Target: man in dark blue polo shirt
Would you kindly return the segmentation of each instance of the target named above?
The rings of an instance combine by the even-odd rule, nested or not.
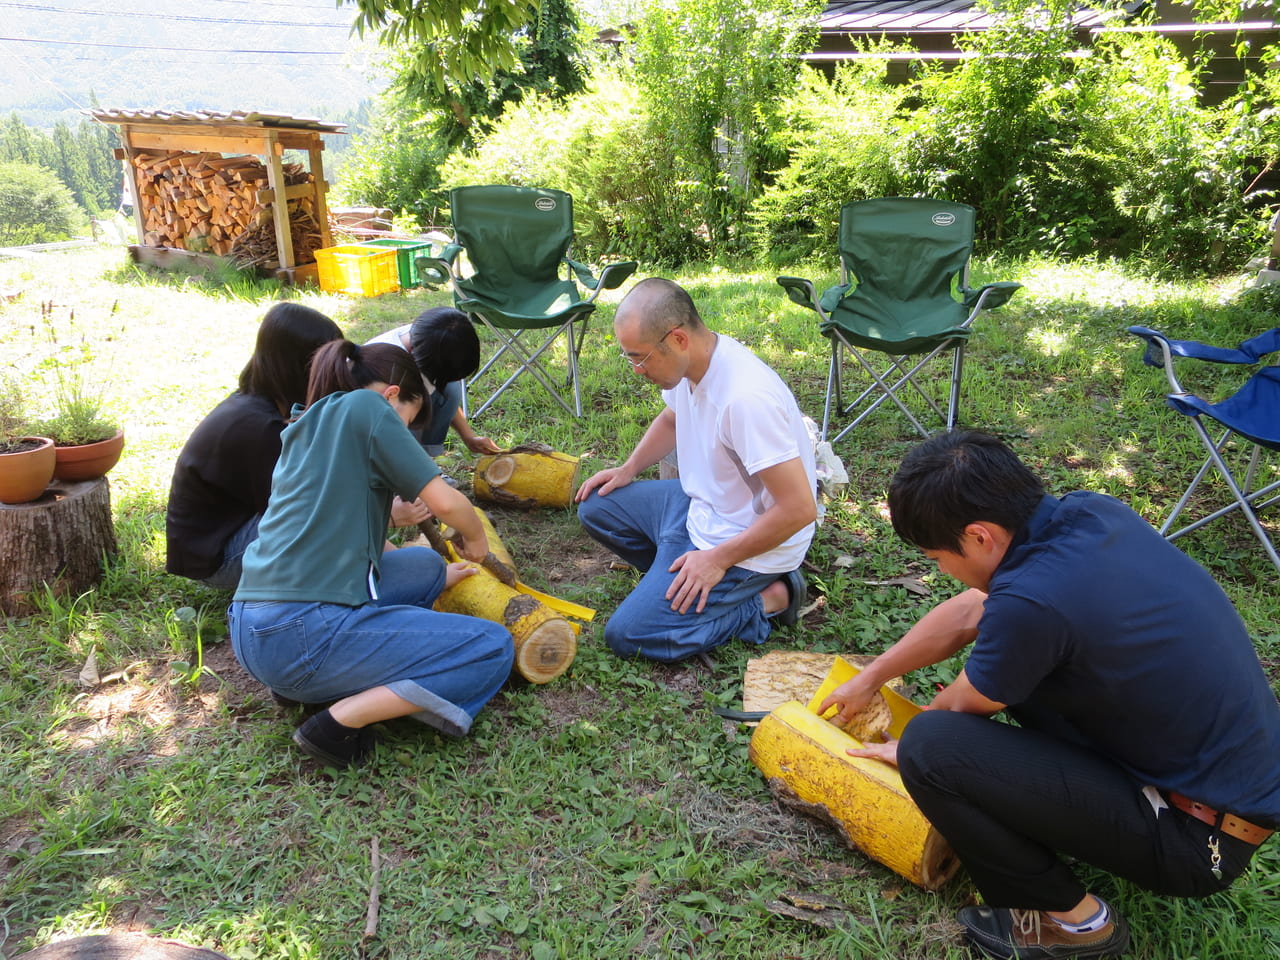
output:
[[[943,660],[973,643],[964,671],[905,730],[901,740],[849,752],[896,763],[915,802],[956,851],[986,903],[958,913],[969,940],[990,956],[1003,958],[1100,957],[1123,953],[1130,935],[1120,913],[1086,890],[1059,855],[1080,859],[1165,895],[1203,897],[1228,887],[1280,821],[1280,709],[1239,615],[1211,576],[1118,500],[1082,491],[1056,499],[1001,441],[977,432],[933,436],[909,454],[890,485],[889,504],[895,531],[971,589],[938,605],[870,666],[827,698],[846,720],[889,678]],[[1017,725],[988,719],[1004,709]]]

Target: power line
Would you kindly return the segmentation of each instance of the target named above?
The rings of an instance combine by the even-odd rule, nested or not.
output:
[[[36,12],[71,14],[94,16],[106,16],[115,19],[126,17],[156,19],[166,21],[176,21],[255,26],[284,26],[297,29],[314,28],[325,28],[350,29],[350,24],[333,22],[321,23],[301,23],[285,20],[256,20],[232,18],[223,18],[124,11],[70,9],[52,6],[23,3],[16,0],[0,0],[0,6]]]
[[[0,41],[28,43],[151,50],[170,52],[187,52],[239,54],[288,55],[308,56],[344,54],[344,50],[301,51],[257,49],[234,49],[224,50],[204,48],[161,46],[85,41],[57,40],[33,38],[0,37]]]

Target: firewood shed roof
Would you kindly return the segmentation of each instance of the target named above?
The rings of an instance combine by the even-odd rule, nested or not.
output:
[[[314,118],[256,111],[215,111],[209,110],[187,111],[174,111],[154,109],[98,108],[84,111],[96,120],[107,123],[125,124],[130,123],[163,124],[184,126],[201,125],[226,125],[231,124],[272,128],[313,130],[322,133],[345,133],[345,124],[327,122]]]

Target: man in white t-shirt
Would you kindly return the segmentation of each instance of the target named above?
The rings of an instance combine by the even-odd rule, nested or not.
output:
[[[651,277],[635,285],[617,308],[613,327],[626,364],[662,389],[666,404],[623,465],[597,472],[578,489],[579,517],[587,533],[645,574],[605,625],[605,641],[618,654],[673,662],[715,647],[734,637],[758,644],[769,638],[771,620],[794,625],[807,594],[799,568],[812,539],[817,512],[814,449],[795,399],[778,375],[740,343],[706,328],[686,291],[671,281]],[[631,481],[674,450],[677,455],[680,479]]]

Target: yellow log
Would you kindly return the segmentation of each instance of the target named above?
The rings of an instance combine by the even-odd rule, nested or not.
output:
[[[845,751],[859,742],[816,714],[816,706],[832,688],[858,671],[840,659],[808,707],[794,700],[778,707],[759,724],[751,740],[749,754],[781,801],[830,823],[849,844],[925,889],[937,889],[953,876],[960,865],[944,839],[931,826],[909,796],[896,768],[880,761],[848,756]],[[889,730],[895,738],[919,708],[884,686],[881,691],[895,719]]]
[[[518,672],[532,683],[545,683],[564,673],[573,662],[577,649],[576,635],[569,622],[533,597],[508,587],[482,567],[473,575],[465,578],[442,592],[435,602],[436,610],[479,617],[500,623],[511,632],[516,651],[515,666]]]
[[[476,463],[473,486],[476,498],[506,505],[527,508],[546,506],[566,507],[571,504],[576,485],[579,458],[555,451],[543,444],[526,444],[495,455],[481,456]]]

